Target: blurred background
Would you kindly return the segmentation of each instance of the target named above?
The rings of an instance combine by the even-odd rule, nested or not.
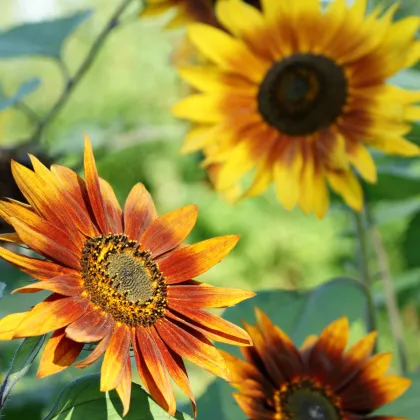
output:
[[[297,211],[288,212],[281,207],[271,190],[266,195],[231,206],[212,190],[197,155],[180,156],[179,152],[187,125],[171,117],[170,107],[187,92],[171,62],[184,35],[182,30],[164,32],[163,27],[170,14],[154,19],[138,19],[141,2],[133,2],[123,15],[122,24],[110,34],[88,70],[61,110],[51,121],[36,142],[20,147],[37,132],[33,119],[45,116],[63,91],[65,83],[61,66],[64,62],[70,75],[78,69],[96,38],[119,3],[115,0],[1,0],[0,36],[0,196],[11,196],[17,192],[8,175],[11,157],[27,163],[26,153],[28,148],[46,163],[59,162],[80,171],[82,167],[83,130],[89,135],[93,143],[100,175],[113,185],[121,204],[135,182],[143,182],[151,192],[160,214],[190,203],[197,203],[200,210],[198,222],[188,241],[194,242],[219,235],[238,233],[243,238],[228,258],[201,278],[205,282],[220,286],[240,287],[256,291],[281,288],[291,290],[313,288],[332,278],[343,276],[358,277],[358,268],[355,256],[354,222],[351,214],[336,200],[324,221]],[[420,233],[420,171],[416,162],[378,156],[381,177],[377,187],[367,189],[367,195],[388,256],[405,330],[404,335],[412,372],[419,363],[420,333],[419,317],[420,269],[419,241]],[[3,54],[1,43],[3,33],[15,26],[66,17],[87,10],[93,11],[65,40],[61,49],[61,61],[45,56]],[[26,377],[17,384],[4,412],[6,419],[41,419],[47,414],[62,387],[71,380],[87,372],[71,368],[55,376],[40,380],[35,380],[36,362]],[[0,316],[26,309],[39,301],[42,295],[9,295],[12,290],[27,283],[28,277],[0,261],[0,281],[7,284],[0,304]],[[377,275],[374,300],[379,309],[380,350],[395,350],[384,304],[384,293]],[[19,342],[0,342],[0,384],[8,368]],[[211,375],[190,367],[192,386],[197,396],[205,390]],[[406,87],[420,86],[420,76],[415,69],[396,76],[395,82]],[[400,15],[419,14],[420,7],[415,0],[401,2]],[[28,80],[20,102],[10,106],[1,106],[6,97],[11,99]],[[362,323],[358,320],[352,327],[354,338],[363,333]],[[409,137],[418,143],[420,130],[416,127]],[[29,106],[37,114],[30,117],[21,102]],[[99,372],[98,362],[88,372]],[[388,5],[394,2],[383,0]]]

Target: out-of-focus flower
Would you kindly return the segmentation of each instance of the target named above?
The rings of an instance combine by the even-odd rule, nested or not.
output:
[[[116,389],[123,403],[125,414],[129,409],[132,377],[130,351],[134,353],[139,374],[145,387],[160,405],[171,414],[175,413],[176,405],[171,379],[189,396],[195,412],[195,404],[182,357],[223,378],[228,378],[225,362],[208,339],[246,346],[250,344],[249,336],[244,330],[202,309],[230,306],[250,297],[255,293],[236,289],[218,288],[192,280],[223,259],[237,243],[238,237],[234,235],[213,238],[193,245],[181,245],[196,223],[198,207],[190,205],[158,217],[151,197],[142,184],[133,186],[122,211],[111,186],[98,176],[90,141],[86,138],[84,163],[85,181],[69,168],[53,165],[49,171],[36,157],[30,156],[34,171],[12,161],[12,171],[17,184],[30,205],[15,201],[0,201],[0,216],[15,229],[15,233],[0,236],[0,240],[25,244],[45,259],[27,257],[0,247],[0,257],[40,281],[15,290],[19,293],[32,293],[46,290],[53,293],[27,312],[11,314],[0,320],[0,341],[53,333],[43,352],[37,376],[44,377],[61,371],[73,364],[80,368],[87,367],[104,355],[101,371],[101,391]],[[86,343],[97,343],[95,349],[84,359],[75,363]]]
[[[254,346],[241,349],[245,361],[222,351],[232,375],[232,385],[240,391],[233,395],[240,406],[250,420],[286,420],[297,419],[360,420],[364,419],[377,420],[404,420],[391,416],[369,416],[373,411],[399,397],[411,384],[410,380],[397,376],[385,375],[391,361],[391,354],[387,353],[371,356],[376,334],[370,333],[345,352],[349,334],[349,326],[347,318],[343,318],[330,324],[319,337],[309,336],[301,348],[297,349],[291,340],[282,330],[275,326],[265,314],[257,309],[257,326],[244,325],[253,340]]]
[[[322,12],[318,0],[292,1],[262,0],[262,11],[239,0],[223,0],[216,5],[218,22],[231,33],[203,24],[191,24],[189,30],[190,41],[214,64],[180,69],[182,77],[201,92],[187,97],[174,107],[175,116],[192,121],[195,125],[187,136],[183,151],[190,152],[202,149],[206,156],[204,165],[211,168],[216,190],[225,191],[240,183],[241,191],[238,198],[260,195],[274,182],[278,198],[285,208],[292,209],[298,204],[306,214],[312,212],[323,218],[329,206],[328,185],[342,197],[351,208],[361,210],[363,201],[362,190],[354,170],[368,182],[376,182],[376,168],[367,146],[395,155],[414,156],[419,154],[419,148],[404,138],[411,128],[411,121],[420,119],[420,108],[414,104],[420,100],[420,92],[406,90],[387,84],[387,79],[399,71],[416,63],[420,55],[420,42],[414,38],[420,22],[419,17],[408,17],[396,22],[392,21],[397,5],[384,12],[380,7],[366,17],[366,0],[356,0],[350,8],[344,1],[335,0]],[[253,182],[245,186],[243,176],[254,169]]]

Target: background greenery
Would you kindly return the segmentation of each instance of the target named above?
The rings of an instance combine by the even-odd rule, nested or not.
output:
[[[134,2],[124,15],[124,25],[114,31],[97,55],[93,64],[62,110],[42,134],[44,161],[55,160],[80,170],[83,144],[82,131],[88,133],[93,141],[100,174],[113,185],[122,204],[131,186],[140,180],[150,189],[160,214],[192,202],[197,203],[200,210],[198,222],[189,240],[193,242],[219,235],[238,233],[243,238],[228,258],[201,278],[205,282],[260,291],[285,288],[288,292],[260,293],[258,299],[239,306],[237,311],[229,310],[226,316],[238,323],[241,318],[253,323],[252,306],[259,305],[300,344],[308,333],[317,333],[332,320],[347,314],[352,320],[352,341],[364,334],[363,322],[365,295],[343,278],[312,292],[296,292],[314,288],[335,277],[359,277],[355,253],[356,245],[352,215],[336,200],[324,221],[303,215],[299,210],[287,212],[278,203],[272,190],[262,197],[229,206],[212,190],[200,163],[200,155],[179,156],[179,150],[187,125],[170,117],[170,106],[188,90],[179,79],[171,62],[176,46],[182,41],[183,31],[166,32],[161,29],[168,16],[153,20],[137,20],[140,2]],[[0,80],[4,93],[0,93],[0,161],[34,133],[34,125],[16,106],[21,98],[41,116],[46,114],[63,89],[63,77],[53,53],[50,57],[16,53],[23,46],[18,44],[12,53],[5,52],[1,31],[26,22],[53,19],[87,10],[93,11],[63,44],[61,57],[73,75],[86,55],[92,43],[119,2],[103,0],[2,0],[0,19]],[[380,178],[377,186],[366,188],[375,221],[380,229],[389,260],[405,330],[404,341],[407,348],[410,372],[414,373],[419,365],[420,331],[419,317],[420,261],[418,253],[420,237],[420,167],[415,161],[378,157]],[[50,378],[35,380],[36,362],[27,375],[15,387],[4,412],[6,419],[44,419],[63,386],[83,374],[99,372],[99,363],[83,372],[72,368]],[[200,418],[217,418],[210,409],[221,397],[220,415],[227,419],[240,418],[228,388],[209,383],[214,378],[191,365],[189,371],[196,396],[203,395],[199,402]],[[42,295],[10,295],[10,291],[28,281],[27,277],[0,261],[0,282],[6,283],[5,296],[0,302],[0,316],[28,308],[41,299]],[[379,313],[379,350],[395,351],[385,305],[385,298],[379,274],[375,276],[374,299]],[[9,366],[18,342],[0,342],[0,384]],[[414,69],[395,78],[395,82],[411,88],[420,86],[420,76]],[[419,390],[417,383],[403,404],[396,408],[399,415],[412,415],[406,408]],[[403,1],[400,15],[420,13],[420,7],[413,1]],[[420,143],[420,128],[416,127],[409,137]],[[10,190],[5,178],[0,178],[1,193]],[[23,150],[18,150],[16,158],[24,160]],[[397,373],[398,363],[394,357],[393,371]],[[46,42],[56,41],[53,35],[46,38]],[[372,254],[372,269],[377,268]]]

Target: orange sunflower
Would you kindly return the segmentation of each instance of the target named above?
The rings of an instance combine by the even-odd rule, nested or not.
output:
[[[349,324],[347,318],[343,318],[330,324],[318,337],[310,336],[298,350],[288,336],[280,329],[274,325],[264,313],[256,309],[257,325],[253,326],[245,324],[255,346],[241,349],[245,361],[221,351],[232,374],[232,385],[240,391],[233,395],[240,407],[251,420],[360,420],[364,419],[377,420],[405,420],[390,416],[378,416],[368,417],[373,411],[403,394],[410,385],[412,381],[401,377],[386,375],[392,355],[387,353],[370,356],[376,339],[376,333],[370,333],[345,352],[349,334]]]
[[[124,414],[129,410],[132,377],[130,351],[134,353],[139,374],[147,390],[163,408],[173,415],[177,409],[171,379],[189,396],[195,413],[195,404],[182,357],[223,378],[228,378],[225,362],[208,339],[244,346],[250,345],[250,338],[244,330],[202,309],[230,306],[252,296],[252,292],[227,288],[217,288],[190,279],[203,273],[224,258],[238,242],[238,235],[218,237],[192,245],[181,245],[196,223],[197,206],[190,205],[158,217],[151,197],[141,183],[133,187],[122,210],[110,185],[98,176],[90,142],[86,137],[84,162],[85,182],[69,168],[53,165],[49,171],[36,157],[30,156],[34,171],[12,161],[13,176],[29,205],[15,201],[0,201],[0,216],[15,229],[15,233],[1,236],[3,240],[25,244],[45,259],[27,257],[0,247],[0,257],[40,281],[18,289],[13,292],[30,293],[47,290],[53,294],[27,312],[11,314],[0,320],[0,341],[53,333],[43,352],[37,376],[44,377],[61,371],[73,364],[79,368],[87,367],[104,355],[101,371],[101,391],[116,389],[124,405]],[[76,362],[86,342],[98,344],[86,358]]]
[[[387,84],[387,79],[399,71],[416,63],[420,55],[420,42],[414,38],[420,24],[419,17],[409,17],[396,22],[392,21],[397,5],[385,11],[380,7],[366,16],[366,0],[355,0],[351,8],[342,0],[334,0],[322,11],[318,0],[283,1],[275,0],[261,0],[262,11],[239,0],[223,0],[216,4],[217,19],[231,34],[201,23],[189,25],[190,41],[214,64],[181,68],[181,76],[201,92],[185,98],[174,107],[175,115],[195,123],[186,139],[183,151],[190,152],[202,149],[206,157],[204,165],[210,168],[216,189],[223,191],[239,190],[235,199],[261,195],[273,181],[278,198],[285,208],[292,209],[298,204],[305,213],[313,213],[321,219],[329,207],[328,185],[343,198],[350,207],[360,211],[363,201],[362,190],[355,171],[368,182],[376,182],[375,164],[367,147],[373,147],[386,153],[405,156],[419,156],[419,147],[403,138],[411,130],[411,122],[420,119],[420,108],[414,104],[420,101],[420,92],[406,90]],[[255,170],[248,185],[244,175]]]

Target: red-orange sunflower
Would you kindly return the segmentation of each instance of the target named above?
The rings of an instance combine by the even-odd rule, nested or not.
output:
[[[80,369],[90,365],[104,354],[101,370],[101,391],[116,389],[123,403],[125,413],[129,410],[132,376],[129,351],[134,353],[139,374],[145,387],[160,405],[171,414],[175,413],[176,405],[171,379],[189,396],[195,412],[195,404],[182,357],[223,378],[228,376],[224,360],[208,339],[245,346],[250,344],[249,336],[244,330],[207,312],[202,309],[230,306],[254,295],[247,291],[215,287],[192,280],[223,259],[238,242],[236,235],[213,238],[193,245],[181,245],[194,226],[197,216],[197,206],[190,205],[158,217],[151,197],[141,183],[133,187],[122,210],[110,185],[98,176],[90,142],[86,138],[84,163],[85,181],[68,168],[54,164],[49,171],[36,157],[30,156],[34,171],[12,161],[12,170],[16,182],[29,204],[12,201],[0,201],[0,216],[15,229],[16,233],[1,238],[15,243],[23,243],[46,259],[33,258],[15,253],[0,247],[0,257],[40,281],[15,290],[20,293],[31,293],[46,290],[53,292],[50,296],[27,312],[11,314],[0,320],[0,341],[53,333],[43,352],[37,376],[43,377],[59,372],[73,364]],[[76,361],[86,343],[97,343],[96,347],[84,360]]]
[[[232,375],[232,383],[240,392],[233,394],[240,407],[251,420],[405,420],[394,416],[371,415],[377,408],[399,397],[411,384],[410,380],[397,376],[385,375],[390,363],[391,353],[371,355],[377,333],[370,333],[345,352],[349,334],[349,325],[346,317],[332,323],[318,337],[312,336],[308,337],[301,349],[297,349],[289,337],[280,329],[272,323],[267,315],[256,309],[257,322],[256,326],[245,325],[255,346],[241,349],[245,361],[222,351]]]

